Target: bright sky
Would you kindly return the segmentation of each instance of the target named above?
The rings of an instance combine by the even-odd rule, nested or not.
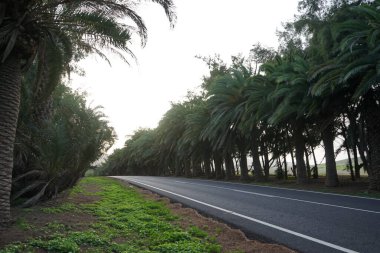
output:
[[[72,75],[72,87],[86,92],[93,106],[102,105],[105,113],[118,134],[117,148],[123,147],[126,137],[131,134],[140,127],[155,128],[163,115],[170,107],[170,101],[179,101],[185,96],[188,90],[193,90],[201,84],[202,76],[207,74],[207,66],[200,60],[196,59],[194,55],[211,56],[217,53],[227,62],[231,55],[241,53],[247,56],[253,44],[260,41],[264,46],[277,47],[276,29],[281,29],[281,23],[292,19],[297,10],[297,0],[175,0],[178,19],[174,29],[170,29],[169,23],[162,9],[154,3],[146,3],[138,11],[146,23],[148,30],[148,42],[145,48],[141,49],[139,41],[130,46],[137,57],[138,63],[131,60],[129,65],[110,55],[112,67],[102,60],[90,56],[80,64],[87,74],[83,77]]]

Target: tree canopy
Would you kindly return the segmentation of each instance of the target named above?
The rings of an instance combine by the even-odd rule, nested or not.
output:
[[[325,150],[326,166],[326,186],[335,186],[339,184],[335,160],[336,153],[345,150],[349,156],[355,155],[355,169],[351,163],[350,171],[353,179],[360,177],[360,168],[364,167],[369,177],[369,189],[380,190],[380,133],[376,130],[380,118],[379,97],[380,64],[379,45],[380,1],[305,1],[299,3],[300,14],[279,33],[280,49],[266,48],[259,43],[254,44],[247,58],[233,57],[229,66],[218,57],[199,57],[209,66],[210,72],[203,80],[201,93],[174,105],[164,116],[157,128],[135,133],[132,138],[149,139],[149,150],[144,142],[131,144],[128,140],[123,149],[125,156],[117,165],[106,162],[100,167],[112,175],[115,168],[124,168],[116,172],[126,174],[199,176],[223,178],[239,175],[242,180],[261,180],[269,178],[269,167],[275,166],[279,178],[290,176],[289,166],[298,183],[305,183],[318,176],[315,148],[321,147]],[[333,147],[336,136],[343,136],[344,142],[340,148]],[[143,161],[149,168],[138,165]],[[148,149],[150,156],[144,156]],[[289,156],[292,163],[288,166]],[[313,168],[310,160],[314,160]]]

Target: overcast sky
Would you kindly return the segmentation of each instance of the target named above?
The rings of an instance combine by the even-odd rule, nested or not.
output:
[[[155,128],[163,115],[170,107],[170,101],[179,101],[185,96],[188,90],[193,90],[201,84],[202,76],[207,74],[207,66],[200,60],[196,59],[194,55],[211,56],[219,53],[223,59],[228,61],[231,55],[243,54],[247,56],[254,43],[259,42],[266,46],[277,47],[276,29],[280,29],[282,22],[291,21],[297,10],[298,0],[175,0],[178,19],[174,29],[170,29],[169,23],[162,9],[154,3],[146,3],[137,10],[144,20],[148,29],[148,41],[145,48],[141,48],[138,40],[130,47],[137,57],[138,63],[131,60],[129,65],[110,55],[112,68],[106,62],[91,56],[79,64],[87,74],[83,77],[72,75],[72,87],[88,92],[88,99],[93,106],[102,105],[105,113],[118,134],[118,140],[115,147],[122,147],[127,137],[140,127]]]

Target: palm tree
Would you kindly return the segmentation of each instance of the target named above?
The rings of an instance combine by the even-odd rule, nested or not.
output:
[[[33,129],[34,134],[33,143],[33,147],[30,147],[27,166],[16,167],[13,171],[13,189],[12,200],[22,197],[24,206],[32,205],[43,198],[49,198],[73,185],[81,177],[91,164],[97,160],[112,146],[114,138],[113,129],[109,127],[104,115],[101,111],[100,107],[91,108],[87,107],[85,97],[81,94],[72,92],[71,90],[63,85],[59,85],[53,95],[53,104],[54,112],[50,121],[44,128]],[[21,118],[21,123],[28,124],[25,119]],[[30,145],[28,142],[23,145]],[[21,199],[17,202],[21,203]]]
[[[208,123],[210,119],[210,112],[205,99],[203,96],[194,98],[191,102],[193,105],[190,111],[186,116],[186,129],[181,139],[183,139],[185,143],[189,143],[190,147],[190,152],[194,160],[202,161],[204,169],[203,173],[207,178],[211,178],[211,167],[212,149],[210,141],[207,139],[202,139],[201,135]]]
[[[160,147],[160,151],[162,155],[162,159],[167,166],[174,168],[175,174],[176,176],[180,176],[184,174],[187,176],[190,176],[190,167],[185,163],[189,163],[190,155],[187,148],[184,148],[184,145],[189,145],[188,141],[185,143],[182,137],[186,129],[186,115],[190,112],[189,103],[183,102],[185,103],[173,103],[171,108],[167,111],[159,123],[157,132],[158,136],[158,140]]]
[[[249,146],[246,137],[239,127],[245,110],[245,105],[244,88],[248,85],[248,81],[251,76],[251,72],[246,68],[241,65],[240,69],[231,69],[230,72],[216,79],[210,88],[209,93],[208,105],[211,112],[211,119],[203,134],[203,136],[210,140],[215,151],[221,151],[224,157],[232,155],[235,144],[239,152],[241,172],[241,180],[248,180],[248,176],[247,155]],[[227,164],[230,164],[229,159],[227,159]]]
[[[370,3],[361,3],[344,9],[336,13],[332,18],[335,22],[332,24],[333,36],[335,43],[333,51],[337,52],[334,58],[321,65],[314,75],[320,75],[320,77],[311,90],[312,94],[318,96],[323,96],[327,93],[336,97],[341,96],[345,96],[351,99],[347,104],[360,103],[363,109],[362,113],[365,119],[367,133],[368,137],[370,165],[368,171],[370,184],[369,188],[375,190],[380,190],[380,135],[378,129],[380,115],[379,98],[379,87],[380,77],[378,71],[378,64],[380,57],[378,46],[380,42],[379,34],[380,20],[380,16],[378,10],[380,5],[380,1],[377,0]]]
[[[292,49],[284,57],[277,57],[275,64],[271,66],[269,65],[263,66],[266,68],[270,78],[277,84],[277,88],[272,92],[273,113],[268,119],[269,124],[274,124],[276,125],[282,122],[288,122],[292,128],[294,141],[296,150],[297,176],[297,183],[305,183],[308,181],[306,173],[306,168],[304,159],[305,139],[303,134],[306,124],[305,114],[311,98],[307,96],[309,86],[307,72],[308,74],[309,65],[298,49]]]
[[[41,1],[19,0],[7,0],[0,2],[0,11],[1,15],[0,24],[0,127],[0,227],[4,226],[10,219],[10,206],[9,202],[13,161],[13,151],[20,100],[20,91],[22,71],[28,68],[34,60],[44,66],[43,61],[49,57],[55,57],[54,71],[50,70],[50,74],[55,75],[54,81],[59,79],[64,70],[69,70],[71,61],[79,59],[90,53],[96,53],[102,57],[108,59],[101,50],[108,49],[126,60],[124,53],[131,54],[128,44],[134,30],[120,22],[121,18],[128,17],[137,25],[137,32],[141,37],[144,45],[146,38],[146,28],[142,20],[132,8],[135,3],[128,1],[105,0]],[[170,21],[174,21],[173,4],[171,0],[152,0],[164,8]]]
[[[246,88],[245,95],[247,100],[245,110],[244,120],[242,123],[242,128],[248,133],[250,132],[251,143],[252,145],[251,149],[254,166],[255,175],[258,175],[259,181],[262,174],[259,155],[262,155],[263,159],[263,168],[266,180],[269,176],[270,158],[269,160],[270,146],[277,145],[272,141],[273,133],[273,126],[270,126],[267,121],[272,112],[272,107],[271,94],[275,91],[276,85],[267,75],[257,74],[251,78],[250,83]]]
[[[160,175],[161,171],[158,148],[156,144],[156,130],[152,129],[140,129],[135,132],[131,139],[127,141],[125,146],[126,152],[127,166],[134,170],[134,173],[140,175]]]
[[[95,175],[101,175],[105,176],[114,175],[128,175],[129,171],[126,165],[127,161],[126,157],[126,149],[125,147],[121,149],[115,149],[112,154],[108,156],[106,160],[99,166],[95,169]]]

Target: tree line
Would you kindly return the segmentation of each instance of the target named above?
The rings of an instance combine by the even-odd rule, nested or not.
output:
[[[107,55],[111,52],[126,61],[134,56],[129,47],[132,36],[139,36],[144,46],[147,39],[147,29],[142,18],[134,11],[141,1],[111,0],[70,0],[66,1],[48,0],[1,0],[0,5],[0,230],[11,223],[10,204],[29,206],[41,200],[50,198],[62,191],[74,185],[90,166],[102,156],[114,143],[115,135],[100,107],[88,107],[85,95],[72,90],[65,85],[63,80],[68,80],[72,72],[82,73],[76,63],[90,54],[95,54],[109,62]],[[170,0],[151,0],[163,8],[171,24],[175,22],[174,3]],[[124,23],[126,19],[130,19],[129,26]]]
[[[330,187],[339,185],[335,157],[337,152],[345,150],[349,156],[351,176],[353,180],[360,178],[361,167],[368,173],[369,189],[380,191],[380,133],[378,129],[380,116],[380,1],[347,1],[343,0],[329,1],[313,1],[303,0],[298,3],[300,13],[293,22],[287,23],[282,31],[278,32],[280,43],[278,51],[255,43],[248,57],[237,56],[232,58],[232,64],[227,64],[218,57],[200,57],[208,64],[210,72],[203,80],[201,93],[190,93],[184,101],[172,104],[155,129],[139,129],[125,143],[124,148],[116,150],[97,170],[98,174],[201,176],[209,178],[229,179],[238,174],[243,181],[251,180],[262,181],[268,179],[270,166],[277,165],[278,177],[287,177],[291,172],[301,184],[318,177],[315,149],[321,145],[324,149],[326,164],[325,184]],[[333,141],[339,136],[343,138],[342,146],[335,150]],[[247,156],[252,157],[252,164],[248,164]]]

